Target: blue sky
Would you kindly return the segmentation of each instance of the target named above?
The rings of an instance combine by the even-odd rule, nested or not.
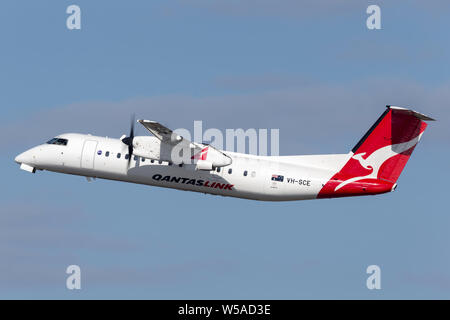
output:
[[[1,55],[0,64],[0,103],[3,115],[0,121],[2,177],[0,215],[0,298],[170,298],[190,299],[245,298],[293,299],[302,298],[450,298],[450,260],[446,190],[449,173],[445,160],[449,155],[450,47],[447,33],[449,4],[445,1],[374,1],[227,1],[223,0],[161,1],[6,1],[0,12]],[[428,129],[399,180],[399,186],[395,193],[372,197],[284,203],[255,202],[107,181],[86,182],[84,178],[45,172],[32,175],[20,170],[13,160],[16,154],[62,132],[78,132],[119,137],[128,130],[130,112],[139,117],[158,120],[172,127],[192,129],[194,120],[203,120],[206,128],[280,128],[280,154],[347,153],[388,104],[411,107],[437,119]],[[75,292],[65,289],[66,266],[77,263],[82,269],[82,290]],[[367,5],[377,3],[382,9],[382,30],[370,31],[365,27]],[[66,28],[66,8],[73,3],[82,7],[82,30],[70,31]],[[382,269],[382,290],[370,292],[366,287],[366,268],[375,263]]]

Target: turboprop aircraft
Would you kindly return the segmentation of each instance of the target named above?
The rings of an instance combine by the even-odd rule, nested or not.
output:
[[[99,178],[226,196],[265,201],[278,201],[316,199],[379,194],[394,191],[396,187],[396,182],[427,126],[425,121],[434,119],[409,109],[392,106],[387,106],[386,110],[349,153],[337,154],[282,156],[259,156],[219,150],[210,145],[192,142],[179,135],[157,122],[146,120],[138,120],[153,136],[134,136],[134,120],[131,126],[130,135],[115,139],[90,135],[73,133],[61,134],[44,143],[22,153],[15,158],[21,169],[34,173],[38,170],[44,170],[75,175],[85,176],[88,180]]]

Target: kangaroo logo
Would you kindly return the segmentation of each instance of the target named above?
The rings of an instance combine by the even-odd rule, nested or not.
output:
[[[363,176],[359,176],[348,179],[342,182],[336,187],[334,191],[336,191],[348,184],[357,181],[365,179],[377,179],[379,170],[384,163],[389,159],[396,155],[400,154],[408,150],[416,145],[420,139],[423,133],[422,133],[417,136],[409,141],[402,143],[391,145],[386,146],[379,149],[375,151],[371,154],[365,159],[362,157],[367,153],[365,152],[359,153],[352,156],[353,159],[358,160],[360,164],[363,168],[368,170],[372,169],[371,173],[367,175]]]

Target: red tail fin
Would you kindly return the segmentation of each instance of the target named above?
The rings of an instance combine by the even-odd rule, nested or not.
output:
[[[351,159],[327,182],[319,193],[318,198],[348,196],[381,193],[391,191],[425,129],[427,125],[424,121],[433,119],[412,110],[391,106],[387,106],[386,110],[352,150]]]

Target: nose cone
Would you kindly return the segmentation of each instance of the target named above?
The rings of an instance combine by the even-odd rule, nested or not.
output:
[[[26,151],[22,153],[15,157],[15,162],[19,164],[25,163],[26,164],[30,164],[32,161],[32,157],[30,152],[28,151]]]

